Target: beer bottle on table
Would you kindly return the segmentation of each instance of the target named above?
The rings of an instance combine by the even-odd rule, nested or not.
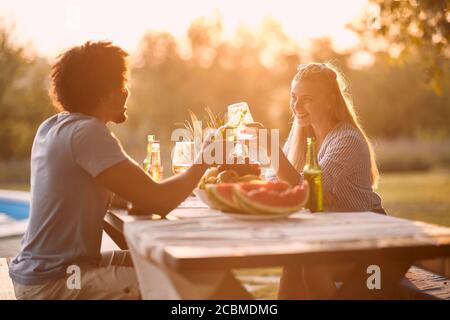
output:
[[[304,177],[309,183],[310,193],[306,208],[313,212],[323,212],[323,204],[322,181],[322,170],[318,164],[317,159],[316,142],[313,137],[307,137],[307,149],[305,165],[303,169],[303,173]]]
[[[158,182],[163,180],[163,168],[161,163],[160,148],[160,142],[158,141],[153,141],[151,145],[151,164],[147,172],[152,176],[153,180]]]
[[[152,157],[152,145],[155,140],[155,135],[148,135],[147,138],[147,154],[144,160],[143,161],[143,167],[144,171],[145,171],[151,175]],[[141,208],[135,204],[128,202],[127,207],[129,214],[137,215],[148,214],[143,208]]]
[[[146,157],[143,162],[143,169],[150,174],[150,172],[149,170],[151,166],[152,146],[153,141],[155,141],[155,135],[148,135],[147,138],[147,153]]]

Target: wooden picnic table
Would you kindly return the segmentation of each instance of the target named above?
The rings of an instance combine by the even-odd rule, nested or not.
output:
[[[329,265],[352,263],[355,267],[350,278],[345,281],[339,290],[337,298],[392,298],[398,284],[410,267],[417,261],[450,256],[450,228],[367,212],[327,213],[314,214],[306,213],[297,213],[285,219],[265,221],[241,221],[227,216],[215,210],[209,209],[194,199],[189,199],[180,207],[169,213],[168,220],[150,221],[156,216],[138,217],[129,215],[125,209],[111,209],[105,219],[105,229],[122,249],[127,249],[124,233],[126,228],[127,240],[132,242],[144,251],[146,256],[151,256],[154,242],[158,243],[158,253],[168,267],[180,273],[195,270],[226,270],[238,268],[287,267]],[[367,287],[368,269],[372,265],[379,266],[381,271],[381,290],[371,290]],[[192,227],[186,232],[184,220],[189,219]]]

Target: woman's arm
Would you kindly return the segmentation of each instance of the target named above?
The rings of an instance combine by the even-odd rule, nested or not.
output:
[[[299,184],[302,180],[301,174],[297,171],[297,170],[290,162],[281,148],[279,148],[278,155],[278,169],[276,173],[279,179],[282,180],[289,182],[292,186]]]

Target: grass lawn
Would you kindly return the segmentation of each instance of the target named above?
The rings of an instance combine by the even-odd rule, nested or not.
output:
[[[409,219],[418,220],[441,225],[450,226],[450,171],[438,171],[434,172],[386,174],[382,175],[380,181],[379,192],[383,200],[383,204],[389,215],[396,216]]]
[[[436,171],[434,172],[402,173],[396,173],[382,174],[378,191],[382,197],[384,206],[389,215],[410,219],[419,220],[426,222],[450,226],[450,171]],[[248,269],[234,270],[235,274],[242,279],[244,284],[248,286],[255,297],[259,299],[277,299],[278,284],[271,281],[264,281],[264,277],[279,277],[281,273],[281,268],[268,268],[266,269]],[[22,185],[0,184],[0,189],[6,189],[27,190],[30,188],[26,185]]]

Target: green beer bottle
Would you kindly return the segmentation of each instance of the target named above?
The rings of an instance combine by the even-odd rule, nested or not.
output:
[[[148,135],[147,138],[147,155],[143,162],[143,167],[144,171],[150,173],[149,169],[151,168],[152,160],[152,144],[155,140],[155,135]]]
[[[304,178],[308,181],[310,189],[310,195],[306,207],[312,212],[323,212],[323,204],[322,181],[322,170],[318,164],[317,160],[316,145],[315,139],[312,137],[307,137],[307,149],[305,165],[303,169]]]

